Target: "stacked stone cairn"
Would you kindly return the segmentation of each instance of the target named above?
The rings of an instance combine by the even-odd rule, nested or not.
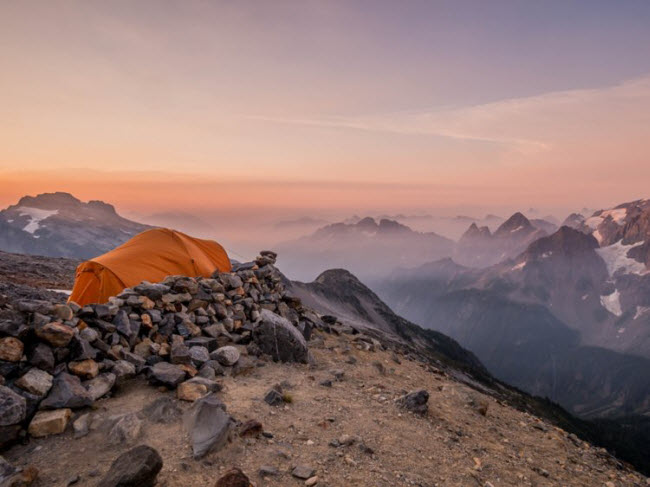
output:
[[[12,301],[0,295],[0,449],[27,435],[38,437],[65,431],[73,410],[88,407],[134,376],[142,374],[154,385],[175,389],[179,399],[195,400],[221,388],[216,376],[227,374],[236,375],[252,370],[258,360],[291,361],[308,363],[312,360],[307,344],[312,328],[326,326],[314,312],[302,307],[300,300],[287,294],[281,273],[275,268],[276,253],[265,251],[253,262],[233,265],[232,273],[215,272],[210,278],[170,276],[160,283],[145,282],[124,290],[107,303],[82,306],[27,300]],[[245,346],[248,354],[240,354],[240,346]]]

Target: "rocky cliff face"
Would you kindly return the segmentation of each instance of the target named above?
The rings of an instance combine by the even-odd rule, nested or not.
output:
[[[46,193],[34,197],[28,196],[21,198],[17,204],[0,211],[0,250],[37,255],[86,259],[102,254],[123,243],[136,234],[146,230],[149,226],[127,220],[118,215],[113,206],[100,201],[91,201],[85,204],[68,193]]]

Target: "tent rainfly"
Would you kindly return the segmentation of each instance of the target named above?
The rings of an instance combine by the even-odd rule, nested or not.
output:
[[[208,277],[216,270],[228,273],[231,269],[231,264],[227,254],[223,247],[214,241],[195,238],[178,231],[162,228],[156,228],[142,232],[120,246],[107,253],[80,264],[76,271],[74,287],[68,301],[76,303],[81,306],[92,303],[106,303],[110,297],[119,294],[123,289],[134,286],[143,281],[158,282],[171,275],[201,276]]]

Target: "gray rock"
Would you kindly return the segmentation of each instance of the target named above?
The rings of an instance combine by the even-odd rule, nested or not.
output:
[[[25,398],[17,394],[6,386],[0,386],[0,426],[7,426],[17,424],[23,421],[26,415],[26,402]]]
[[[86,407],[92,405],[93,399],[89,393],[83,386],[79,378],[67,373],[62,373],[54,378],[52,388],[48,396],[41,402],[40,407],[42,409],[77,408]]]
[[[116,381],[116,375],[112,373],[103,373],[94,378],[83,383],[92,399],[94,401],[104,396],[110,392]]]
[[[44,396],[48,393],[52,386],[53,380],[53,376],[42,370],[34,367],[32,368],[15,382],[16,386],[32,394],[39,396]]]
[[[311,359],[307,344],[303,336],[296,327],[291,324],[288,320],[266,309],[261,309],[261,320],[253,330],[253,340],[263,352],[271,356],[276,361],[309,363]]]
[[[221,401],[213,393],[197,400],[186,414],[185,423],[185,427],[189,434],[192,445],[194,458],[200,458],[210,451],[215,451],[223,447],[226,443],[231,426],[231,418],[225,411],[225,407]]]
[[[194,364],[200,365],[210,360],[210,355],[209,351],[206,347],[200,346],[192,346],[189,350],[189,354],[191,359]]]
[[[210,357],[218,361],[221,365],[228,366],[232,366],[239,360],[240,356],[240,352],[236,347],[232,346],[224,346],[219,348],[211,354],[210,353]]]
[[[278,469],[276,467],[267,465],[264,465],[259,468],[259,472],[258,472],[261,477],[276,476],[278,476],[280,473]]]
[[[423,415],[427,413],[428,409],[427,403],[429,398],[429,393],[425,390],[419,390],[407,394],[401,397],[396,400],[397,405],[414,413]]]
[[[283,395],[281,391],[276,388],[272,388],[265,394],[264,400],[268,405],[275,406],[280,405],[284,403]]]
[[[98,485],[98,487],[153,487],[156,481],[156,477],[162,468],[163,464],[162,458],[156,450],[146,445],[141,445],[130,450],[122,454],[114,461],[106,475]]]
[[[186,373],[177,366],[166,362],[159,362],[154,365],[151,370],[150,378],[152,382],[164,385],[168,387],[174,388],[185,379]]]
[[[43,343],[39,343],[34,349],[30,358],[30,363],[36,367],[37,367],[48,372],[52,372],[55,365],[55,361],[53,353],[51,348],[47,345]]]
[[[305,465],[297,465],[292,471],[293,476],[304,480],[308,479],[315,474],[315,469],[309,466]]]

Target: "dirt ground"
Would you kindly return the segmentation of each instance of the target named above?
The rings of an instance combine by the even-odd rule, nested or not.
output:
[[[159,451],[165,463],[157,481],[159,486],[213,486],[222,472],[234,466],[241,468],[256,486],[299,486],[306,482],[291,476],[291,469],[297,465],[309,465],[315,469],[319,486],[456,486],[460,487],[551,486],[617,487],[650,485],[644,477],[626,469],[619,470],[603,451],[578,442],[578,446],[562,431],[504,405],[449,378],[427,371],[418,363],[402,359],[398,365],[387,351],[367,352],[351,347],[348,337],[323,335],[324,344],[313,349],[316,366],[270,363],[245,376],[223,378],[224,390],[218,394],[233,417],[240,421],[256,418],[274,438],[241,438],[233,433],[231,443],[199,460],[193,460],[190,446],[180,418],[171,424],[154,424],[146,420],[139,438],[127,444],[108,445],[105,433],[99,429],[80,439],[74,439],[70,426],[63,435],[30,440],[29,444],[16,446],[4,454],[6,458],[17,465],[35,465],[41,473],[34,486],[67,486],[69,481],[78,476],[77,486],[95,486],[118,455],[138,444],[148,444]],[[138,411],[157,398],[175,393],[159,391],[139,378],[126,385],[113,397],[99,401],[92,413],[95,423],[108,416]],[[419,417],[398,408],[393,400],[406,391],[425,388],[430,394],[428,415]],[[271,407],[262,400],[270,386],[281,382],[293,401],[282,407]],[[330,441],[344,435],[358,437],[352,445],[339,447],[329,446]],[[327,387],[319,384],[325,379],[333,379],[332,370],[344,371],[343,379]],[[279,475],[263,478],[257,474],[261,466],[276,467]],[[487,415],[482,415],[477,405],[487,405]],[[347,363],[349,355],[358,359],[356,364]],[[382,363],[385,373],[381,373],[375,362]],[[191,404],[179,401],[185,410]]]

